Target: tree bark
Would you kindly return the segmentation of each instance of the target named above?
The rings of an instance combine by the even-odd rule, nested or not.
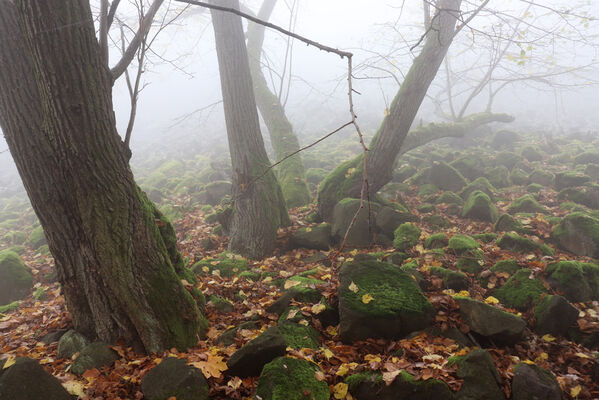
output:
[[[437,11],[431,22],[431,27],[427,33],[424,47],[413,63],[390,107],[390,112],[385,118],[369,147],[367,170],[369,194],[373,195],[391,180],[394,162],[398,154],[429,87],[435,77],[455,34],[455,27],[462,0],[438,0]],[[360,166],[363,155],[340,165],[320,184],[318,195],[318,211],[325,220],[332,218],[332,211],[336,203],[345,197],[359,197],[362,185],[363,172]]]
[[[85,0],[17,0],[0,4],[0,124],[34,209],[44,229],[75,329],[91,338],[113,343],[120,339],[140,350],[154,352],[173,347],[183,349],[196,344],[206,325],[191,295],[183,286],[177,273],[184,273],[183,261],[177,250],[174,230],[135,184],[122,143],[116,129],[111,97],[112,77],[104,62],[95,34],[89,3]]]
[[[258,178],[269,168],[270,164],[260,130],[259,122],[242,25],[241,18],[234,14],[215,10],[211,10],[216,43],[228,139],[233,171],[233,190],[234,208],[231,223],[229,249],[247,257],[255,259],[263,258],[274,250],[277,230],[281,226],[290,223],[281,189],[272,170],[268,171],[262,178]],[[212,0],[212,4],[239,9],[239,0]]]
[[[300,149],[299,141],[293,130],[292,126],[286,115],[285,110],[278,96],[272,93],[262,70],[261,61],[265,30],[265,26],[249,21],[247,39],[247,49],[249,56],[249,64],[254,86],[254,91],[257,105],[269,132],[276,159],[280,160]],[[296,154],[280,164],[277,176],[280,183],[287,207],[291,208],[305,205],[309,203],[311,198],[306,182],[304,166],[300,155]],[[264,0],[258,15],[258,18],[264,21],[268,21],[276,4],[277,0]]]

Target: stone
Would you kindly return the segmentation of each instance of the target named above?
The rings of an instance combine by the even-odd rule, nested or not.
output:
[[[461,206],[464,202],[462,198],[455,193],[450,191],[445,191],[442,195],[437,198],[436,203],[437,204],[456,204]]]
[[[26,244],[28,246],[32,249],[35,250],[42,246],[43,245],[47,244],[47,241],[45,235],[41,226],[40,226],[36,228],[35,228],[30,234]]]
[[[495,366],[492,356],[485,349],[475,349],[465,356],[461,357],[454,361],[458,365],[457,374],[464,382],[461,389],[455,395],[456,400],[507,400],[501,388],[502,380]]]
[[[449,239],[448,239],[446,234],[444,233],[438,233],[428,236],[425,240],[424,247],[427,249],[433,249],[442,248],[448,245]]]
[[[545,214],[548,213],[548,210],[540,204],[537,201],[532,195],[528,194],[515,199],[508,208],[508,213],[512,214],[521,213],[541,213]]]
[[[340,337],[345,342],[350,342],[372,338],[398,338],[406,335],[411,332],[423,329],[431,324],[434,313],[434,309],[414,281],[411,276],[391,264],[375,261],[344,263],[339,274],[339,293]],[[363,301],[366,295],[373,298],[368,302]]]
[[[430,171],[430,182],[442,190],[457,191],[461,190],[467,183],[466,179],[455,168],[443,161],[434,162]]]
[[[486,177],[480,177],[475,180],[466,186],[460,193],[461,199],[467,199],[471,193],[478,190],[483,192],[487,194],[492,201],[494,199],[494,195],[497,190],[489,181]]]
[[[514,375],[512,383],[512,400],[563,400],[563,395],[561,389],[557,380],[552,373],[536,365],[531,365],[523,363],[519,363],[514,368]]]
[[[556,174],[553,183],[556,190],[560,191],[568,187],[574,187],[581,186],[589,182],[591,179],[590,177],[578,172],[570,171],[560,172]]]
[[[521,318],[515,315],[505,312],[485,303],[466,297],[454,297],[460,307],[460,315],[471,330],[481,335],[503,344],[512,344],[520,340],[526,326],[526,322]]]
[[[468,276],[463,273],[454,271],[441,267],[429,266],[429,271],[431,275],[436,276],[442,278],[443,282],[443,287],[447,289],[452,289],[456,291],[466,290],[470,286],[470,282]]]
[[[590,152],[585,152],[578,155],[573,160],[575,165],[586,164],[599,164],[599,152],[595,151],[588,151]]]
[[[298,323],[288,321],[284,321],[277,326],[285,338],[286,343],[288,347],[295,349],[309,348],[314,349],[318,349],[320,346],[319,333],[313,328],[309,326],[305,326]]]
[[[543,160],[544,156],[542,152],[538,149],[536,147],[530,146],[526,146],[522,149],[521,154],[524,158],[530,162],[541,161]]]
[[[535,278],[531,279],[530,276],[532,272],[530,269],[521,269],[509,278],[502,287],[494,291],[493,295],[502,302],[505,306],[523,311],[536,304],[543,294],[548,292],[541,281]]]
[[[547,281],[552,288],[564,294],[567,299],[574,302],[585,302],[591,300],[599,300],[599,266],[595,264],[572,261],[560,261],[548,265],[545,271]]]
[[[383,382],[381,373],[371,372],[364,372],[348,376],[345,380],[351,394],[356,400],[394,400],[399,399],[422,400],[449,400],[453,399],[453,394],[451,390],[443,381],[437,379],[417,380],[412,375],[405,371],[401,371],[399,375],[388,386]]]
[[[565,335],[570,327],[574,326],[578,319],[579,311],[564,297],[557,295],[549,295],[541,299],[535,308],[534,312],[535,320],[535,331],[541,335],[550,334],[554,336]]]
[[[450,163],[450,165],[460,172],[463,176],[469,180],[473,180],[479,177],[484,166],[482,160],[476,156],[472,155],[468,155],[457,159]]]
[[[498,216],[498,212],[496,206],[492,202],[489,196],[485,193],[481,191],[474,191],[469,195],[462,212],[462,217],[491,222],[495,222]]]
[[[501,130],[496,132],[491,142],[492,148],[512,148],[519,142],[521,138],[519,134],[513,131],[507,130]]]
[[[105,366],[111,366],[119,357],[117,353],[113,350],[112,350],[108,344],[100,342],[95,342],[86,346],[80,353],[74,361],[71,367],[71,372],[77,375],[82,375],[85,371],[96,368],[99,369]]]
[[[247,260],[238,255],[227,253],[226,252],[217,257],[205,258],[194,264],[190,269],[197,274],[212,274],[218,271],[219,275],[223,277],[231,277],[236,275],[241,272],[246,271],[249,265]]]
[[[33,280],[32,275],[19,256],[19,255],[11,251],[0,251],[0,305],[8,304],[16,300],[20,300],[27,296],[33,287]]]
[[[376,216],[376,225],[379,230],[388,237],[392,237],[395,230],[402,224],[408,222],[414,222],[418,220],[418,217],[412,214],[407,211],[400,211],[393,208],[385,206],[381,208],[378,212]]]
[[[235,352],[227,362],[228,369],[227,374],[234,376],[238,376],[242,378],[259,375],[265,365],[276,358],[285,355],[287,346],[286,339],[278,327],[270,327],[260,335]]]
[[[579,256],[587,256],[595,258],[599,258],[599,220],[580,212],[576,212],[570,214],[563,218],[559,224],[553,229],[552,236],[560,248]]]
[[[494,226],[494,230],[497,232],[510,232],[514,231],[520,233],[527,233],[528,229],[518,220],[512,216],[508,214],[502,214],[497,220]]]
[[[70,395],[61,384],[59,380],[44,370],[44,368],[35,360],[27,358],[17,358],[14,364],[8,368],[0,370],[0,399],[13,400],[73,400]]]
[[[555,179],[555,175],[549,172],[541,170],[535,170],[530,174],[528,179],[530,184],[537,184],[546,187],[551,185]]]
[[[373,236],[375,228],[375,217],[381,206],[376,203],[371,203],[369,211],[368,205],[361,209],[359,214],[347,237],[346,246],[353,247],[366,247],[370,245],[373,240]],[[360,206],[360,200],[356,199],[346,198],[337,203],[333,210],[333,216],[331,225],[332,235],[336,242],[342,242],[355,214],[358,210]]]
[[[226,331],[215,340],[215,343],[224,345],[225,346],[229,346],[235,343],[235,339],[238,331],[246,329],[247,330],[255,330],[260,328],[259,324],[254,321],[248,321],[243,323],[236,327],[230,329]]]
[[[216,181],[208,184],[204,187],[206,198],[206,203],[213,206],[220,204],[221,200],[227,195],[231,195],[232,185],[229,181]]]
[[[329,250],[331,243],[331,225],[327,223],[323,223],[312,227],[300,228],[292,235],[291,240],[294,246],[303,248],[319,250]]]
[[[206,379],[201,370],[187,365],[185,360],[172,357],[168,357],[159,364],[150,370],[143,378],[141,384],[141,388],[145,399],[150,400],[165,400],[171,398],[175,398],[179,400],[205,400],[209,399],[210,388]]]
[[[256,392],[256,399],[267,400],[329,400],[329,388],[326,381],[319,381],[316,377],[317,372],[322,372],[317,365],[309,361],[286,357],[279,357],[265,365],[260,376]]]
[[[40,339],[41,342],[47,345],[58,342],[67,331],[66,329],[58,329],[49,332]]]
[[[505,151],[496,154],[493,163],[496,166],[502,166],[507,168],[510,170],[517,164],[523,160],[522,156],[513,152]]]
[[[71,358],[75,354],[82,351],[89,343],[88,339],[86,337],[74,330],[69,330],[61,337],[58,343],[58,347],[57,354],[58,358]]]
[[[404,251],[416,245],[417,244],[421,234],[421,230],[415,225],[411,223],[404,223],[397,228],[394,233],[393,247],[398,250]]]
[[[512,232],[507,232],[497,242],[498,246],[503,249],[518,252],[534,252],[539,251],[542,255],[551,256],[555,255],[555,251],[550,247],[544,244],[524,237]]]
[[[497,188],[502,188],[510,186],[511,183],[509,179],[509,169],[502,165],[492,169],[487,172],[485,176],[492,185]]]
[[[448,245],[448,249],[452,251],[458,255],[467,254],[472,251],[480,248],[480,244],[470,237],[470,236],[458,234],[453,236],[449,239]]]

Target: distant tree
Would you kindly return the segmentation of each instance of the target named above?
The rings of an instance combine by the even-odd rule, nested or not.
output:
[[[250,21],[247,34],[247,49],[249,56],[249,63],[254,86],[254,91],[257,104],[269,132],[276,159],[281,160],[287,156],[296,152],[300,149],[299,141],[287,116],[281,99],[282,89],[278,96],[270,89],[262,68],[262,58],[265,29],[264,25],[254,23]],[[287,207],[291,208],[309,204],[311,197],[306,183],[305,170],[300,154],[296,154],[280,164],[277,170],[277,176],[281,186]],[[257,17],[261,20],[268,22],[278,0],[264,0]]]
[[[101,28],[100,43],[96,38],[90,6],[87,0],[17,0],[0,2],[0,124],[32,204],[47,237],[50,250],[55,260],[58,276],[75,329],[90,337],[113,343],[120,339],[140,350],[154,352],[173,347],[182,349],[194,345],[207,326],[192,296],[181,283],[182,278],[191,279],[177,250],[175,233],[171,225],[137,186],[129,166],[127,150],[117,132],[111,98],[113,81],[124,71],[120,61],[112,71],[107,67],[106,50]],[[103,2],[104,17],[108,16],[109,7]]]
[[[273,171],[269,169],[270,164],[260,130],[258,115],[241,19],[238,15],[221,11],[211,10],[215,36],[227,130],[233,173],[233,211],[231,219],[229,249],[247,257],[260,259],[274,251],[277,231],[280,226],[290,224],[281,188]],[[239,10],[239,0],[211,0],[212,4]]]

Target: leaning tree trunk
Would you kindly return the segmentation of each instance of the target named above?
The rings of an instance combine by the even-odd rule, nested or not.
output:
[[[183,271],[182,259],[177,251],[174,231],[134,182],[123,144],[117,132],[111,100],[111,77],[103,62],[96,38],[89,3],[83,0],[17,0],[0,4],[0,76],[0,123],[32,205],[44,229],[50,250],[54,257],[58,276],[75,329],[90,337],[113,343],[120,339],[136,348],[152,352],[174,347],[183,349],[196,343],[206,324],[192,297],[183,286],[175,270]]]
[[[249,22],[247,37],[247,49],[249,56],[249,64],[254,86],[254,91],[257,105],[268,129],[276,159],[281,160],[285,157],[296,152],[300,149],[299,141],[293,130],[292,126],[286,115],[285,110],[278,96],[271,92],[261,66],[261,59],[265,30],[264,25]],[[291,208],[306,205],[312,200],[306,183],[305,170],[300,154],[296,154],[283,162],[279,165],[277,174],[287,206]],[[264,0],[258,15],[259,19],[265,21],[269,20],[277,0]]]
[[[259,259],[271,253],[275,247],[276,236],[278,228],[289,223],[289,219],[280,186],[272,170],[267,171],[270,165],[260,130],[258,114],[253,91],[246,46],[240,17],[235,14],[212,10],[212,16],[221,81],[228,139],[233,171],[233,198],[234,208],[231,223],[229,249],[250,258]],[[239,9],[239,0],[212,0],[213,4]]]
[[[385,118],[371,143],[368,155],[367,170],[368,186],[370,195],[374,194],[391,180],[394,162],[400,151],[403,142],[411,126],[429,87],[435,77],[455,34],[455,27],[462,0],[438,0],[437,11],[431,22],[431,27],[428,31],[425,44],[420,54],[416,57],[397,94],[391,105],[390,112]],[[359,197],[361,192],[363,177],[361,165],[363,154],[356,158],[348,161],[335,168],[320,185],[318,195],[318,209],[321,216],[327,220],[331,218],[333,209],[336,203],[345,197]]]

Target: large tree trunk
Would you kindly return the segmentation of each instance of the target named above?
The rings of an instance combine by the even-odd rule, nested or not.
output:
[[[367,174],[370,196],[374,194],[391,180],[394,162],[400,151],[403,142],[411,126],[429,87],[435,77],[455,34],[455,27],[462,0],[439,0],[436,7],[437,11],[431,22],[431,27],[428,31],[425,44],[420,54],[416,57],[397,94],[391,105],[390,112],[385,118],[371,143],[368,155]],[[320,184],[318,196],[318,209],[321,216],[326,219],[330,219],[335,204],[345,197],[360,197],[363,178],[361,164],[363,159],[363,155],[340,165]]]
[[[111,97],[111,75],[103,62],[95,34],[89,3],[85,0],[17,0],[0,4],[0,76],[0,124],[34,209],[44,229],[75,329],[90,337],[113,343],[120,339],[137,348],[152,352],[173,347],[181,349],[195,345],[206,324],[189,292],[184,288],[176,271],[183,272],[183,261],[176,249],[176,238],[172,228],[135,184],[122,143],[116,129]]]
[[[272,170],[268,171],[264,176],[258,179],[270,165],[260,130],[258,114],[253,91],[246,46],[240,17],[235,14],[212,10],[212,16],[221,81],[228,139],[233,171],[233,194],[234,208],[231,224],[229,249],[250,258],[260,259],[274,251],[277,230],[280,226],[288,224],[289,220],[280,186]],[[239,0],[212,0],[213,4],[239,9]]]

